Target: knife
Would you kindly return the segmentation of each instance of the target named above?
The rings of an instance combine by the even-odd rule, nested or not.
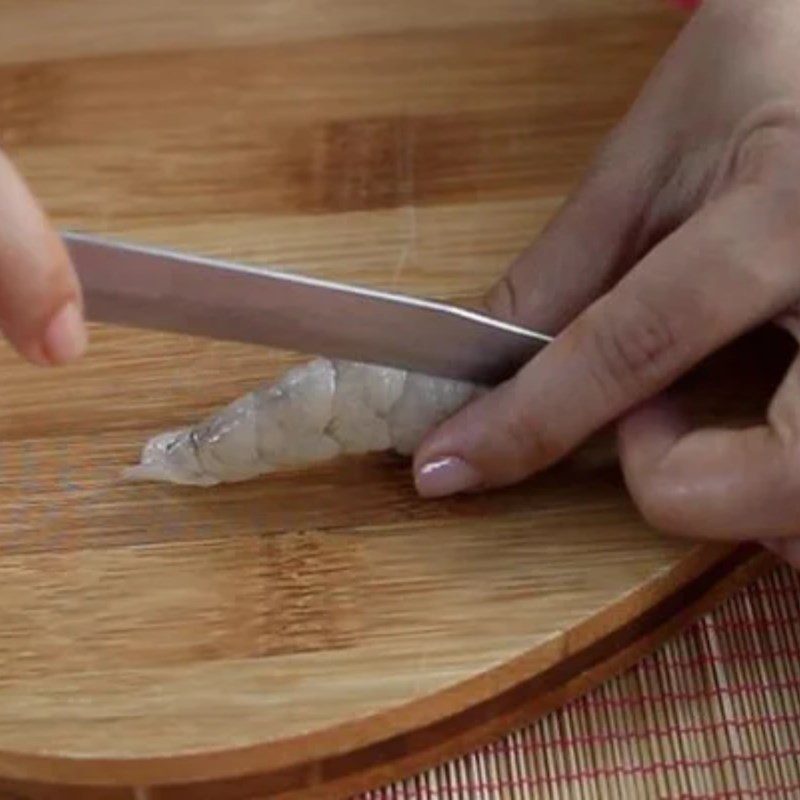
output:
[[[551,340],[549,336],[458,307],[409,296],[317,279],[300,275],[107,240],[68,231],[62,235],[83,287],[87,318],[93,321],[257,344],[323,356],[373,363],[492,386],[510,376]]]

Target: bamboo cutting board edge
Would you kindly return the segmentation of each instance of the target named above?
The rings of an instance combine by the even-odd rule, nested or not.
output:
[[[656,580],[643,586],[561,636],[557,660],[542,663],[537,647],[500,667],[403,706],[323,730],[277,742],[224,751],[188,753],[161,757],[129,759],[65,758],[6,752],[0,754],[0,767],[9,789],[35,791],[49,787],[124,788],[149,787],[147,797],[175,800],[224,797],[317,798],[347,795],[410,773],[479,745],[513,726],[527,722],[585,692],[624,669],[744,584],[775,564],[772,556],[752,546],[702,544]]]

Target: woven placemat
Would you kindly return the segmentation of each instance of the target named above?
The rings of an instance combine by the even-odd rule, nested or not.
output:
[[[684,800],[742,798],[800,798],[800,577],[789,568],[779,568],[740,592],[629,671],[560,710],[469,755],[402,782],[362,794],[357,800],[525,800],[582,798],[678,798]]]

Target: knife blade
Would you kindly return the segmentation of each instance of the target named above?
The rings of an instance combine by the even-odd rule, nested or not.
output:
[[[68,232],[62,234],[83,288],[88,320],[263,345],[292,351],[377,364],[490,385],[507,378],[551,340],[549,336],[455,306],[414,297],[313,278],[292,273],[173,252],[167,250],[106,240],[82,233]]]

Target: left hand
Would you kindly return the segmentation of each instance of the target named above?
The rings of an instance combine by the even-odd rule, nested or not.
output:
[[[557,338],[511,380],[467,407],[427,438],[415,457],[416,482],[421,495],[437,496],[516,483],[558,461],[608,422],[618,419],[621,461],[629,489],[644,516],[662,530],[716,538],[765,539],[792,563],[800,563],[800,521],[800,359],[793,364],[769,408],[764,424],[747,430],[692,430],[661,392],[712,352],[765,321],[776,320],[800,339],[800,4],[797,0],[706,0],[655,72],[625,120],[610,135],[589,175],[535,244],[519,258],[486,302],[491,313],[531,327],[559,332]]]

